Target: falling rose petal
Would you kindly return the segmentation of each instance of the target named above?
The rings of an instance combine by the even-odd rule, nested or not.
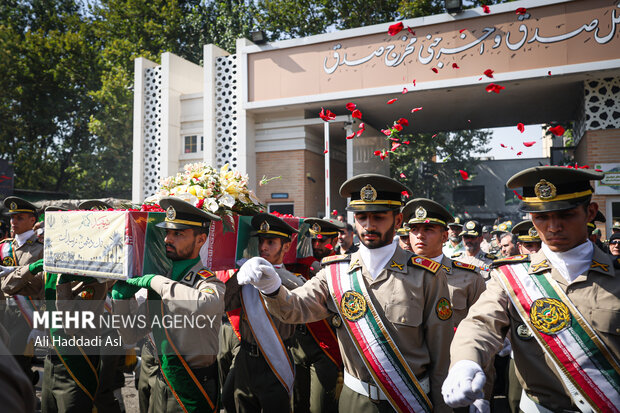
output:
[[[330,250],[333,250],[333,245],[328,243],[328,244],[325,245],[325,249],[326,248]]]
[[[560,125],[557,125],[557,126],[549,128],[549,131],[555,135],[557,136],[561,136],[565,133],[565,129]]]
[[[389,136],[391,135],[392,131],[389,129],[382,129],[381,131],[384,135]]]
[[[486,5],[482,5],[483,12],[486,14],[489,14],[491,12],[490,7]]]
[[[406,198],[409,198],[409,194],[408,191],[402,191],[401,193],[401,197],[402,196]]]
[[[356,104],[350,102],[346,104],[346,109],[348,109],[350,111],[354,111],[356,108]]]
[[[460,68],[457,63],[453,63],[452,66],[452,68],[457,69],[459,69]]]
[[[523,152],[521,151],[519,152],[515,155],[519,156],[523,154]]]
[[[389,104],[392,104],[398,100],[397,98],[394,98],[389,100],[385,103]]]
[[[507,146],[502,143],[500,143],[500,146],[503,148],[507,148]]]
[[[410,143],[410,141],[406,140],[408,141],[403,141],[403,144],[409,145]]]
[[[335,208],[332,212],[332,215],[337,216],[338,214],[338,212]]]
[[[409,124],[408,120],[405,118],[399,118],[397,121],[397,123],[402,125],[404,126],[408,126]]]
[[[471,120],[469,119],[466,121],[469,123],[471,123]]]
[[[360,129],[365,130],[365,123],[363,122],[361,122],[359,126]]]
[[[493,75],[494,71],[490,69],[488,69],[483,72],[484,75],[490,78],[493,78]]]
[[[321,239],[324,237],[320,234],[318,234],[317,237],[317,239]]]
[[[510,149],[513,150],[515,149],[511,146]]]
[[[417,108],[413,108],[411,111],[411,113],[414,113],[423,109],[423,107],[415,107]]]
[[[413,82],[412,82],[415,88],[416,84],[416,79],[413,79]]]
[[[388,139],[395,142],[398,142],[399,140],[399,138],[391,137]]]
[[[362,119],[362,112],[357,109],[356,109],[352,112],[351,116],[354,118]]]
[[[551,76],[551,71],[548,71],[548,75]]]
[[[501,90],[503,90],[506,88],[502,86],[492,83],[488,85],[487,85],[485,89],[488,93],[493,92],[499,94]]]
[[[415,31],[411,30],[413,29],[409,27],[407,27],[407,31],[413,35],[415,36]]]
[[[399,132],[403,130],[403,126],[401,124],[397,123],[395,125],[394,123],[393,129]]]
[[[320,118],[325,121],[328,122],[326,121],[334,120],[336,117],[336,115],[330,111],[323,108],[321,108],[321,112],[319,114]]]
[[[380,150],[376,150],[375,152],[374,150],[374,155],[377,156],[378,156],[382,153],[381,152]]]
[[[353,139],[359,131],[358,132],[354,132],[351,134],[346,136],[346,139]]]
[[[408,91],[408,89],[407,88],[403,88],[402,94],[406,94]]]
[[[516,14],[522,16],[520,15],[525,15],[527,13],[527,9],[523,7],[520,7],[515,10]]]
[[[603,170],[599,169],[595,169],[596,172],[603,172]]]
[[[533,141],[529,141],[527,142],[523,142],[523,145],[527,147],[531,147],[532,146],[537,142]]]
[[[438,135],[436,134],[434,134],[433,133],[432,138],[434,138]]]
[[[328,152],[328,150],[324,150],[324,154],[327,154]]]
[[[404,173],[400,173],[399,177],[405,179],[403,178],[407,178],[406,177]]]
[[[478,80],[478,81],[482,80],[482,78],[481,76]]]
[[[393,151],[402,145],[400,144],[402,143],[393,143],[391,149],[391,151]]]
[[[524,132],[524,124],[522,123],[518,123],[517,125],[517,129],[522,133]]]
[[[460,29],[459,32],[460,34],[464,32],[465,31],[467,30],[465,29]]]
[[[402,22],[399,22],[389,26],[388,30],[388,34],[391,36],[395,36],[397,34],[402,30],[403,30],[404,26]]]
[[[467,180],[469,176],[467,172],[463,170],[459,170],[459,172],[463,180]]]
[[[431,69],[434,73],[438,73],[438,69],[437,68],[433,68]]]
[[[521,200],[523,199],[522,195],[521,195],[515,190],[513,190],[513,192],[517,197],[520,201]]]

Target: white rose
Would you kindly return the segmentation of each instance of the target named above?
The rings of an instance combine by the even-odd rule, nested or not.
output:
[[[219,204],[226,207],[231,208],[234,206],[235,202],[235,198],[232,196],[228,194],[223,194],[219,199]]]
[[[213,213],[215,213],[219,208],[219,207],[215,199],[213,198],[206,198],[204,203],[203,207],[206,206],[207,210]]]

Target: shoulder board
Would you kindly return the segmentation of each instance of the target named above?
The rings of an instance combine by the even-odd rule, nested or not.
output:
[[[475,265],[462,262],[458,261],[453,261],[453,266],[459,268],[469,270],[476,272],[477,272],[478,268]]]
[[[499,258],[495,255],[490,253],[487,253],[485,254],[486,258],[494,260],[496,260]]]
[[[204,279],[206,279],[214,276],[214,273],[213,273],[206,269],[202,269],[197,272],[197,275]]]
[[[437,272],[441,265],[441,264],[437,262],[421,256],[414,256],[408,261],[408,266],[417,266],[426,269],[434,274]]]
[[[326,266],[324,265],[332,264],[337,262],[350,261],[350,255],[346,254],[342,255],[335,255],[326,257],[321,260],[321,266]]]
[[[453,254],[452,254],[451,258],[455,258],[460,256],[464,253],[460,252],[458,252]]]
[[[529,255],[516,255],[514,256],[508,257],[494,260],[491,264],[490,268],[496,268],[503,265],[515,264],[518,263],[527,262],[531,261]]]

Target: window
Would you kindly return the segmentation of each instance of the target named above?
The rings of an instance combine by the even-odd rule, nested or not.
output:
[[[471,186],[463,186],[457,187],[453,189],[453,199],[455,203],[463,205],[478,206],[485,206],[485,187],[482,185],[473,185]]]
[[[294,215],[294,204],[292,203],[272,203],[268,204],[268,212],[271,213],[276,211],[281,214],[287,214]]]
[[[199,136],[195,135],[184,136],[184,153],[194,153],[198,152],[198,137]],[[201,140],[201,147],[202,145],[202,138]]]

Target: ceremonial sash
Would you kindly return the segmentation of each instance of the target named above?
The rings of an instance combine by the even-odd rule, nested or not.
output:
[[[31,329],[33,326],[33,312],[37,310],[31,296],[13,295],[13,297],[24,319]],[[14,249],[13,248],[13,240],[7,241],[1,244],[0,249],[0,259],[1,265],[8,266],[17,266],[18,264]]]
[[[14,240],[7,240],[1,244],[0,249],[0,261],[1,265],[6,266],[16,266],[17,262],[12,245]]]
[[[378,314],[369,296],[360,269],[348,274],[348,263],[330,264],[327,279],[330,292],[349,335],[377,386],[381,389],[393,408],[398,412],[428,412],[432,411],[432,405],[386,328]]]
[[[59,329],[51,327],[49,331],[51,343],[60,360],[69,374],[81,390],[93,401],[99,385],[99,380],[97,366],[93,365],[90,359],[84,352],[80,346],[76,346],[81,355],[69,355],[69,349],[61,345],[54,345],[55,342],[54,337],[61,339],[56,343],[62,343],[64,339],[70,338],[63,329]],[[44,293],[46,302],[46,311],[52,312],[56,310],[56,287],[58,275],[51,273],[45,273],[45,289]]]
[[[243,285],[241,291],[241,300],[244,313],[247,319],[254,337],[262,353],[273,372],[290,395],[292,391],[294,379],[294,367],[278,331],[271,317],[267,311],[263,300],[256,288],[251,285]]]
[[[529,274],[529,263],[499,266],[500,281],[521,317],[552,362],[556,370],[568,389],[575,404],[582,412],[620,412],[620,365],[584,318],[548,272],[541,274]]]
[[[342,359],[337,338],[331,326],[326,319],[306,324],[308,330],[315,341],[321,349],[327,356],[331,360],[340,368],[342,365]]]

